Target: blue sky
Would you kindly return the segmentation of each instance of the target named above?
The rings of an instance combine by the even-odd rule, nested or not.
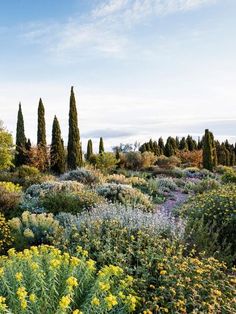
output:
[[[69,87],[74,84],[77,97],[81,132],[85,149],[87,138],[92,137],[96,143],[99,136],[104,136],[107,147],[124,142],[142,141],[160,136],[192,134],[197,137],[208,126],[220,139],[228,137],[232,141],[236,141],[236,22],[235,18],[236,0],[66,0],[16,0],[6,1],[0,0],[0,102],[1,116],[10,131],[15,132],[16,114],[18,103],[22,102],[27,134],[35,142],[38,98],[42,97],[46,109],[47,119],[47,134],[50,141],[51,126],[54,113],[59,117],[65,141],[67,137]]]

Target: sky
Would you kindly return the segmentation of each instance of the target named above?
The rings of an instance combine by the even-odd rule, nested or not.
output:
[[[25,122],[26,135],[35,143],[37,131],[37,109],[39,98],[42,98],[46,110],[48,142],[50,142],[53,115],[57,115],[61,125],[63,137],[67,141],[70,86],[74,86],[77,102],[80,129],[84,151],[88,138],[92,138],[96,146],[100,136],[104,137],[105,147],[108,149],[120,143],[142,142],[154,138],[190,134],[196,137],[203,134],[205,128],[211,129],[220,140],[227,138],[232,142],[236,142],[236,0],[230,0],[42,0],[38,1],[26,0],[0,0],[0,118],[14,136],[18,105],[21,101]]]

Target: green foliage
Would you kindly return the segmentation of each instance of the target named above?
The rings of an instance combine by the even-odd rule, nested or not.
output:
[[[222,181],[225,183],[236,183],[236,171],[232,168],[226,168],[224,175],[222,177]]]
[[[91,139],[89,140],[88,141],[87,148],[87,152],[86,157],[87,161],[90,161],[91,157],[93,154],[93,144]]]
[[[167,157],[163,155],[159,157],[158,156],[156,163],[160,168],[170,169],[174,169],[173,168],[180,165],[181,161],[180,159],[175,156],[173,156]]]
[[[235,311],[235,305],[232,301],[234,297],[234,292],[233,277],[224,273],[225,266],[212,258],[207,258],[203,256],[196,257],[193,253],[187,254],[185,248],[180,243],[158,236],[147,230],[128,229],[116,220],[99,219],[96,221],[90,221],[87,223],[81,223],[77,230],[74,230],[71,239],[70,248],[79,244],[87,249],[91,255],[97,262],[100,267],[107,263],[113,263],[124,268],[124,270],[134,277],[135,283],[134,287],[137,294],[141,299],[142,302],[141,307],[137,313],[159,313],[192,313],[196,311],[204,313],[209,313],[210,308],[215,313],[224,310],[229,313]]]
[[[58,214],[60,212],[66,212],[70,213],[75,214],[79,213],[84,210],[88,210],[96,206],[105,202],[105,199],[97,194],[96,192],[88,190],[81,190],[80,192],[74,193],[64,192],[64,191],[49,193],[44,196],[40,201],[41,207],[45,210],[54,214]]]
[[[21,193],[18,189],[19,188],[15,189],[14,190],[13,192],[11,187],[9,191],[9,186],[7,185],[1,184],[0,189],[0,213],[3,213],[5,217],[13,217],[17,212],[21,199],[22,194]]]
[[[191,235],[191,240],[194,245],[200,246],[200,248],[228,262],[232,262],[236,260],[235,251],[236,253],[236,231],[235,227],[236,221],[236,185],[227,185],[221,187],[197,196],[190,200],[181,210],[183,216],[187,217],[188,223],[187,230],[192,230]],[[198,243],[199,234],[204,228],[206,233],[208,233],[208,241]],[[212,239],[215,239],[215,246],[211,245],[212,250],[209,252],[208,244]],[[195,226],[202,220],[202,224],[201,228]]]
[[[102,178],[102,174],[97,171],[91,169],[81,168],[77,168],[76,170],[72,170],[64,174],[59,178],[64,181],[70,180],[68,181],[75,181],[88,185],[92,186],[97,184],[97,183],[101,182]]]
[[[23,212],[20,218],[13,218],[10,220],[8,222],[13,240],[14,247],[18,250],[22,250],[29,247],[33,245],[39,245],[43,244],[54,245],[59,242],[62,236],[63,232],[63,228],[60,226],[58,221],[54,219],[52,214],[32,214],[26,211],[27,212]]]
[[[19,104],[19,107],[17,119],[17,123],[16,140],[16,145],[15,164],[16,166],[20,166],[26,163],[26,139],[24,125],[23,113],[22,112],[21,104]]]
[[[12,135],[3,128],[2,128],[0,124],[0,171],[7,169],[12,166],[13,166],[12,161],[13,157],[12,154],[13,146],[13,142]]]
[[[41,146],[42,147],[46,147],[46,130],[45,115],[45,111],[43,103],[41,97],[39,101],[38,112],[38,123],[37,140],[37,145]]]
[[[95,164],[97,168],[101,170],[101,171],[105,173],[110,172],[116,168],[117,164],[117,160],[114,154],[109,152],[103,152],[103,153],[96,155],[96,159]]]
[[[10,228],[4,216],[0,213],[0,255],[5,254],[7,249],[12,245],[12,240]]]
[[[69,126],[68,145],[67,147],[68,151],[67,160],[69,169],[72,170],[82,166],[82,150],[80,140],[80,134],[78,124],[78,119],[77,115],[76,102],[73,87],[71,87],[70,103],[69,118]]]
[[[98,194],[103,196],[110,201],[115,202],[119,202],[126,205],[132,205],[130,206],[141,208],[146,211],[149,211],[153,209],[153,206],[148,196],[147,196],[140,191],[128,185],[126,185],[110,183],[111,184],[105,184],[97,188],[97,190]]]
[[[103,154],[105,152],[103,139],[104,138],[100,137],[99,146],[99,154]]]
[[[208,131],[210,130],[206,129],[205,132],[203,143],[203,166],[204,168],[210,170],[208,171],[213,171],[214,165],[214,161],[213,148],[214,150],[213,143],[213,135]]]
[[[64,173],[65,169],[65,157],[64,146],[63,141],[61,137],[61,132],[59,123],[57,117],[55,116],[54,118],[52,132],[52,139],[50,152],[51,162],[51,170],[57,174],[61,174]]]
[[[96,270],[95,262],[87,257],[88,252],[78,246],[77,252],[72,256],[55,248],[43,245],[37,248],[35,246],[28,250],[16,254],[13,248],[9,252],[9,257],[0,259],[0,268],[1,272],[0,281],[0,309],[1,313],[17,313],[36,314],[40,313],[49,314],[55,313],[60,314],[67,314],[116,313],[124,314],[135,311],[138,301],[133,294],[132,286],[133,281],[126,277],[121,268],[111,265],[102,268],[98,274]]]

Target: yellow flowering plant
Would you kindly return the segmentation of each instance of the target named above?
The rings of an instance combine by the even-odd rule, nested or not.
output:
[[[12,240],[10,228],[5,218],[1,213],[0,216],[0,254],[2,254],[6,252],[6,251],[10,246],[12,244]]]
[[[15,313],[36,314],[40,313],[49,314],[82,313],[86,314],[99,313],[120,313],[122,314],[134,312],[138,304],[138,299],[133,292],[131,285],[124,285],[125,276],[124,272],[120,267],[111,265],[104,267],[97,273],[96,262],[88,258],[88,252],[79,247],[73,256],[52,246],[43,245],[38,247],[34,246],[21,252],[17,253],[13,247],[8,252],[8,257],[4,256],[0,256],[0,313]]]

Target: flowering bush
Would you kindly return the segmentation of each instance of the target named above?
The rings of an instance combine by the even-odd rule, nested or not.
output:
[[[7,192],[18,193],[22,191],[22,188],[17,184],[15,184],[11,182],[0,182],[0,187],[4,188]]]
[[[5,253],[7,248],[9,248],[12,243],[12,239],[10,230],[9,226],[4,217],[1,213],[0,215],[0,254],[4,254]]]
[[[225,183],[236,183],[236,171],[232,168],[230,168],[226,170],[222,177],[222,181]]]
[[[85,184],[91,185],[95,185],[98,183],[100,183],[100,175],[96,172],[92,171],[91,169],[79,168],[78,169],[70,171],[62,175],[60,178],[63,181],[76,181]]]
[[[97,188],[97,190],[98,194],[103,196],[107,199],[113,202],[120,202],[120,203],[134,206],[141,207],[145,210],[151,210],[153,206],[149,198],[144,194],[140,191],[128,185],[109,183],[111,184],[105,184]]]
[[[19,253],[15,253],[14,249],[9,250],[9,256],[0,258],[0,309],[1,313],[42,313],[49,314],[53,313],[62,314],[71,313],[75,314],[108,313],[119,313],[123,314],[132,312],[137,308],[138,300],[132,291],[133,278],[125,276],[123,270],[119,267],[110,265],[102,268],[97,274],[96,271],[95,261],[87,258],[88,253],[78,246],[76,255],[71,256],[55,248],[47,246],[41,246],[39,247],[32,247]]]
[[[127,218],[126,223],[119,218],[117,220],[111,215],[109,219],[99,217],[81,221],[78,217],[78,223],[71,235],[71,240],[69,246],[72,250],[78,244],[83,246],[97,262],[98,266],[102,268],[105,263],[111,263],[123,268],[130,276],[134,277],[134,288],[136,293],[141,299],[141,306],[138,313],[188,313],[192,313],[195,311],[201,313],[216,313],[223,309],[224,313],[234,313],[235,309],[234,289],[235,277],[224,274],[225,265],[212,258],[195,257],[193,251],[190,255],[186,253],[186,249],[177,241],[173,241],[165,237],[163,238],[155,228],[141,228],[133,226],[132,217]]]
[[[236,221],[236,185],[227,185],[211,191],[204,193],[193,198],[181,209],[181,215],[182,215],[188,218],[187,231],[191,231],[190,236],[194,243],[211,254],[215,254],[225,260],[233,262],[232,261],[236,260],[236,227],[235,229]]]
[[[13,187],[12,185],[7,183],[2,183],[4,184],[0,185],[0,213],[3,213],[5,217],[12,217],[18,210],[18,209],[21,199],[22,194],[21,193],[15,185],[13,189]],[[19,191],[11,191],[12,189],[17,190]]]
[[[61,191],[59,192],[54,192],[50,194],[45,195],[40,201],[41,206],[45,211],[50,212],[56,214],[60,212],[67,212],[71,213],[76,214],[84,210],[90,209],[98,205],[106,202],[106,200],[95,192],[91,190],[83,190],[76,193],[70,193]]]
[[[60,226],[58,221],[54,219],[52,214],[32,214],[28,212],[24,212],[20,218],[15,218],[11,219],[8,223],[11,230],[11,233],[14,240],[14,247],[19,250],[26,248],[28,248],[32,245],[50,244],[51,245],[57,243],[61,238],[64,229]]]

